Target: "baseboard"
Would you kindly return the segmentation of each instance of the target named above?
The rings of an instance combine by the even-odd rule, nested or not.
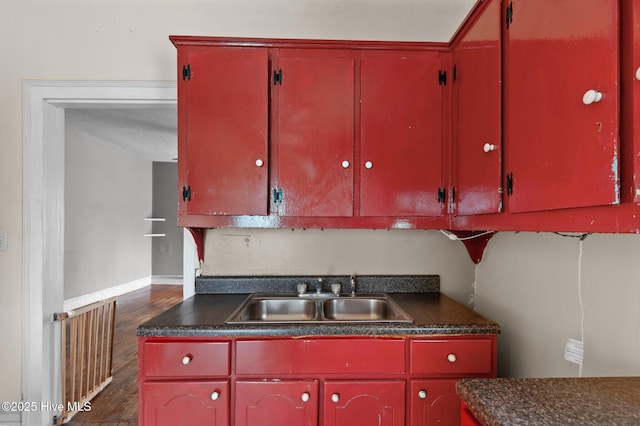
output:
[[[183,285],[184,281],[183,276],[179,275],[153,275],[151,278],[151,284],[156,285]]]
[[[152,277],[148,276],[143,278],[91,293],[73,298],[64,301],[64,312],[69,312],[75,309],[100,301],[104,300],[130,292],[150,285],[152,284]]]
[[[20,426],[21,424],[21,417],[20,413],[6,413],[0,412],[0,426]]]

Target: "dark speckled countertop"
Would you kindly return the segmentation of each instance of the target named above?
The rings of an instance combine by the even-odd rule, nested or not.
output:
[[[592,378],[509,378],[487,379],[462,379],[457,382],[457,393],[477,419],[485,426],[536,425],[554,426],[579,425],[640,425],[640,377],[594,377]]]
[[[307,323],[229,324],[224,322],[251,293],[277,292],[295,294],[295,285],[302,281],[309,282],[311,291],[315,289],[317,277],[237,277],[227,278],[223,277],[199,279],[196,284],[197,294],[141,325],[137,330],[137,336],[297,336],[348,335],[418,335],[457,334],[498,334],[500,330],[498,324],[439,292],[439,276],[358,276],[358,291],[367,293],[385,292],[413,318],[413,323]],[[323,277],[327,291],[330,283],[338,282],[343,284],[343,292],[348,290],[348,276],[344,277]]]

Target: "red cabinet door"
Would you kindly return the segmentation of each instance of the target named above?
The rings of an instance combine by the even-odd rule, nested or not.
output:
[[[354,100],[354,61],[349,51],[290,50],[280,55],[276,70],[281,73],[281,83],[274,86],[278,103],[277,110],[277,188],[282,191],[281,201],[276,203],[278,214],[286,216],[353,216]]]
[[[501,79],[501,14],[500,1],[492,0],[473,23],[453,51],[453,59],[455,75],[452,79],[453,109],[452,134],[453,138],[454,174],[454,214],[463,215],[498,213],[502,205],[502,143],[501,98],[502,94]]]
[[[179,144],[185,144],[185,149],[179,149],[179,156],[186,155],[178,164],[187,167],[179,172],[181,180],[179,187],[181,204],[186,204],[187,213],[201,215],[267,215],[268,206],[268,54],[266,49],[197,47],[189,46],[179,56],[179,63],[184,69],[184,75],[179,75],[178,86],[180,103],[185,105],[179,109]]]
[[[505,138],[508,205],[511,212],[520,212],[586,206],[615,204],[619,202],[618,95],[618,2],[607,0],[512,0],[503,4],[507,13],[504,34],[506,40],[505,63]],[[582,99],[591,89],[602,94],[600,102],[585,104]]]
[[[314,426],[318,424],[318,381],[278,381],[237,381],[235,395],[235,426]]]
[[[410,422],[410,426],[456,426],[460,425],[460,400],[455,391],[455,380],[412,380],[410,387],[410,405],[409,410],[411,418]]]
[[[366,381],[327,381],[324,386],[323,399],[322,403],[324,419],[323,426],[404,426],[405,414],[405,381]]]
[[[367,52],[362,55],[360,76],[361,84],[360,169],[360,216],[440,216],[443,212],[443,205],[438,198],[438,191],[442,184],[442,148],[443,86],[439,85],[440,54],[435,52],[394,51],[390,52]]]
[[[213,382],[182,382],[147,382],[143,384],[143,405],[138,409],[143,410],[143,425],[154,426],[191,426],[195,425],[210,426],[227,426],[229,422],[229,387],[227,381]]]

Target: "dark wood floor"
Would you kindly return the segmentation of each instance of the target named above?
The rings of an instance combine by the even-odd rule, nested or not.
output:
[[[126,426],[137,425],[137,343],[136,330],[137,326],[169,308],[182,300],[182,286],[170,285],[153,285],[118,297],[116,309],[116,318],[114,342],[113,367],[113,380],[102,392],[93,399],[90,411],[81,412],[76,415],[66,424],[76,426],[103,426],[108,425]]]

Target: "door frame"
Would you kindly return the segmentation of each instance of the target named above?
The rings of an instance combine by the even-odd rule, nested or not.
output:
[[[61,384],[60,328],[53,319],[54,313],[63,311],[64,293],[64,192],[65,108],[156,107],[177,104],[176,83],[161,81],[68,81],[24,80],[23,85],[23,208],[22,325],[22,401],[44,401],[61,402]],[[21,420],[22,425],[51,425],[53,416],[60,413],[39,410],[23,413]]]

